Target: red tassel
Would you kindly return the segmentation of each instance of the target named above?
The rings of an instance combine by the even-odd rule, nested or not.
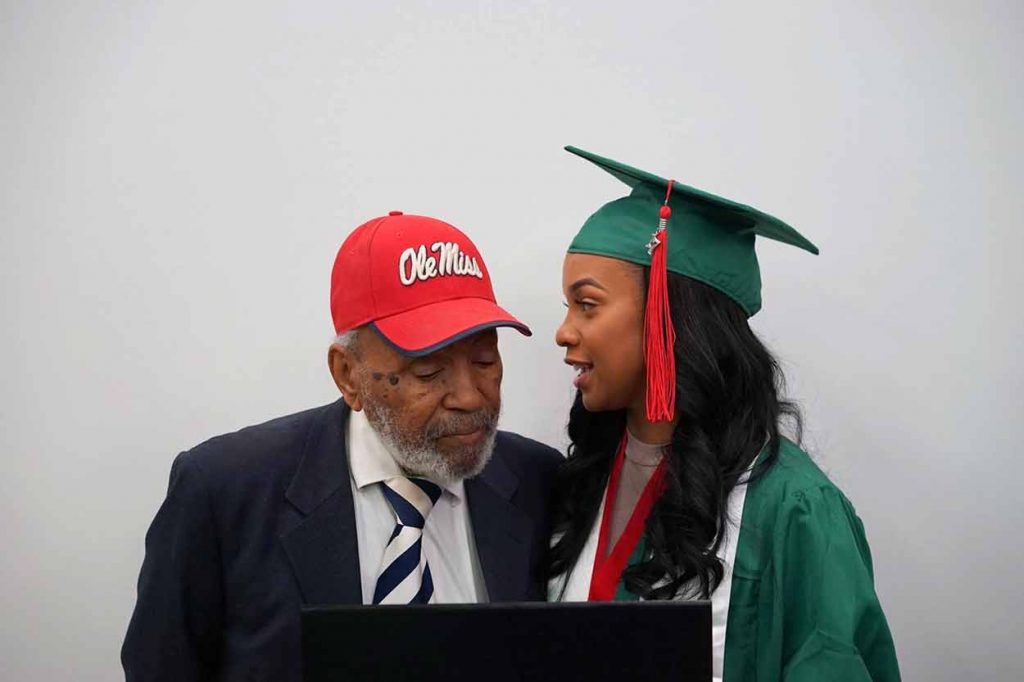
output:
[[[674,417],[676,385],[674,347],[675,333],[671,318],[667,290],[667,249],[668,233],[666,228],[671,212],[668,201],[673,183],[670,179],[664,205],[660,209],[659,226],[648,247],[652,255],[645,313],[644,335],[646,374],[646,419],[652,422],[671,421]]]

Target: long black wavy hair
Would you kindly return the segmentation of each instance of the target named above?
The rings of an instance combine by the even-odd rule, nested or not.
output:
[[[627,590],[646,599],[672,599],[682,586],[696,587],[695,596],[708,598],[723,578],[723,566],[715,554],[724,539],[717,529],[727,527],[727,497],[767,442],[767,451],[750,476],[753,481],[776,462],[781,439],[780,423],[789,422],[794,440],[800,441],[803,421],[798,407],[784,398],[784,379],[778,363],[749,327],[746,312],[735,302],[712,287],[687,277],[668,273],[668,293],[672,319],[676,332],[676,412],[678,419],[667,460],[666,488],[646,522],[647,556],[641,563],[628,567],[622,576]],[[626,411],[588,412],[578,392],[568,420],[569,455],[561,467],[555,489],[553,530],[556,541],[549,554],[548,579],[571,571],[595,522],[611,466],[626,425]],[[649,269],[644,268],[644,288],[646,292]]]

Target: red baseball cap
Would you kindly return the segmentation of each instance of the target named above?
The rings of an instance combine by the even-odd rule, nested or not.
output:
[[[389,215],[372,219],[355,229],[343,243],[336,257],[331,278],[331,310],[336,332],[340,334],[368,324],[403,355],[414,357],[426,355],[468,336],[487,329],[504,326],[513,327],[528,337],[532,333],[527,326],[496,304],[489,273],[477,248],[468,237],[452,225],[433,218],[392,211]]]

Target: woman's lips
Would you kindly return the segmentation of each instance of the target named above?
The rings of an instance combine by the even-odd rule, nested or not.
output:
[[[576,377],[574,378],[573,385],[578,389],[582,389],[586,384],[592,369],[592,365],[585,363],[570,362],[576,372]]]

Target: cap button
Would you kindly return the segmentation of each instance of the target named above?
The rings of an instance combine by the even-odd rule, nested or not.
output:
[[[403,211],[393,210],[389,211],[388,215],[391,216],[399,216],[403,215]]]

